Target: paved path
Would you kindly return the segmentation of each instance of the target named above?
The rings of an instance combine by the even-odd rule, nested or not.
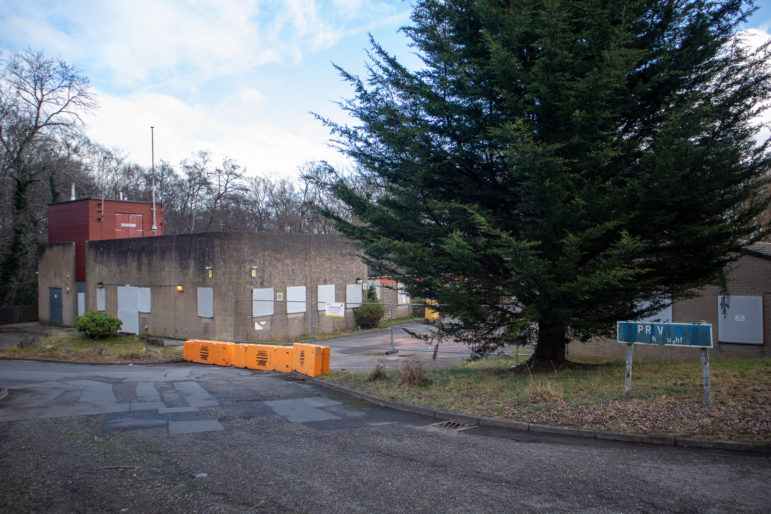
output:
[[[194,364],[116,366],[0,361],[0,387],[7,387],[10,395],[0,402],[0,511],[201,512],[374,512],[768,512],[770,504],[771,457],[761,455],[628,444],[464,426],[441,427],[435,419],[393,411],[327,392],[297,377]]]
[[[424,334],[432,330],[431,326],[421,322],[410,322],[394,325],[392,346],[391,333],[388,329],[357,333],[321,341],[319,343],[331,347],[330,368],[353,371],[368,371],[379,363],[390,369],[396,367],[409,360],[419,360],[430,366],[445,366],[468,359],[471,352],[466,344],[457,342],[445,342],[441,344],[435,359],[433,346],[411,336],[408,331],[419,334]],[[386,353],[395,348],[396,353]]]

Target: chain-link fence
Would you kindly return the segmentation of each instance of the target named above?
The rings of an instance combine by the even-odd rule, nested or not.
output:
[[[353,310],[366,303],[339,303],[334,315],[330,315],[324,302],[246,299],[234,299],[232,319],[234,342],[288,344],[294,341],[308,339],[312,341],[322,340],[323,344],[341,351],[364,351],[376,354],[390,355],[402,352],[421,354],[440,354],[457,358],[471,356],[466,343],[458,342],[434,346],[414,337],[409,332],[426,336],[435,329],[434,324],[439,318],[438,305],[434,303],[377,303],[385,310],[383,319],[387,325],[384,330],[382,321],[379,330],[361,330],[355,323]]]

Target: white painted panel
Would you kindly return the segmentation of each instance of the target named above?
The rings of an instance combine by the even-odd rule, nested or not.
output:
[[[86,293],[82,292],[77,293],[78,311],[78,316],[83,316],[86,312]]]
[[[361,284],[347,284],[346,287],[346,300],[347,308],[351,309],[358,307],[362,304],[363,295],[362,294],[363,290]]]
[[[213,318],[213,288],[204,288],[200,287],[197,288],[198,306],[198,316],[205,318]]]
[[[270,316],[274,314],[274,288],[263,288],[261,289],[253,289],[253,312],[252,316],[255,317]]]
[[[138,334],[139,321],[138,318],[138,288],[129,286],[117,287],[118,295],[118,318],[123,322],[120,332]]]
[[[724,296],[718,296],[718,341],[729,343],[763,344],[763,298],[759,296],[726,296],[729,306],[725,314],[722,311],[721,304]]]
[[[287,314],[298,313],[302,313],[306,312],[306,286],[295,286],[293,287],[287,287]]]
[[[151,313],[151,288],[138,288],[138,311],[142,313]]]
[[[410,304],[410,296],[406,293],[404,284],[398,282],[397,287],[398,295],[397,304]]]
[[[335,284],[327,284],[325,285],[318,285],[317,290],[318,310],[321,311],[326,309],[326,303],[335,303]]]
[[[99,288],[96,290],[97,306],[97,310],[99,311],[103,311],[106,309],[105,290],[104,288]]]

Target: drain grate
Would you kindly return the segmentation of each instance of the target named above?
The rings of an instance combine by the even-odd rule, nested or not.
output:
[[[460,431],[465,430],[476,427],[476,424],[469,424],[451,420],[446,420],[441,422],[435,423],[429,426],[439,428],[455,431]]]

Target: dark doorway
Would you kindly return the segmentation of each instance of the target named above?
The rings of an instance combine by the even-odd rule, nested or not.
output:
[[[49,288],[50,322],[55,323],[62,323],[62,288]]]

